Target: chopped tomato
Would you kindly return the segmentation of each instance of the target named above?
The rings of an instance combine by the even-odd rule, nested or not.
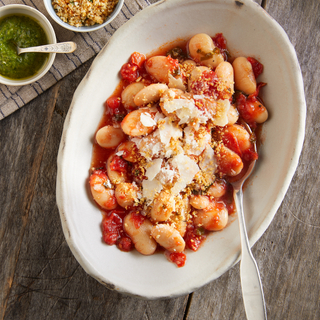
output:
[[[139,77],[138,66],[131,63],[125,63],[122,67],[120,71],[120,73],[123,79],[128,81],[130,82],[134,82]]]
[[[222,33],[217,33],[212,39],[216,47],[218,47],[220,49],[226,49],[227,47],[227,42],[225,38]]]
[[[240,145],[234,133],[231,132],[227,130],[223,132],[221,136],[223,144],[231,150],[238,154],[244,161],[249,162],[253,161],[258,159],[258,153],[254,151],[253,146],[253,145],[248,149],[241,151]],[[250,139],[252,139],[255,137],[253,133]]]
[[[105,105],[108,109],[107,113],[112,115],[113,116],[113,120],[118,122],[121,121],[122,121],[126,114],[127,113],[121,102],[121,98],[119,97],[114,96],[109,98],[108,98],[105,103]]]
[[[117,246],[121,251],[128,252],[134,249],[134,245],[132,241],[129,237],[124,235],[119,240],[117,244]]]
[[[121,237],[122,223],[122,219],[121,215],[123,215],[125,211],[116,210],[112,210],[105,216],[102,222],[103,238],[104,242],[110,245],[116,244],[117,240]]]
[[[136,229],[139,229],[142,223],[144,222],[145,218],[146,217],[142,216],[139,212],[132,212],[131,219],[132,221],[133,219],[134,224]]]
[[[229,54],[227,50],[227,42],[225,38],[222,33],[217,33],[212,39],[214,43],[214,45],[218,48],[219,48],[221,54],[223,55],[225,61],[226,59],[227,61]]]
[[[191,83],[191,87],[194,94],[205,95],[212,96],[216,97],[218,93],[217,89],[218,83],[218,77],[214,71],[206,71],[202,73],[202,74],[199,78],[199,79]]]
[[[194,251],[197,251],[206,238],[205,232],[203,228],[201,227],[196,227],[192,224],[187,225],[187,229],[186,233],[184,237],[187,247]]]
[[[110,169],[113,171],[125,172],[128,171],[128,165],[127,161],[123,159],[119,156],[115,155],[113,159],[110,164]]]
[[[251,63],[253,70],[255,78],[257,78],[263,71],[264,66],[258,61],[255,59],[251,57],[248,57],[247,60]]]
[[[227,88],[222,88],[222,90],[219,84],[219,79],[217,75],[214,71],[210,70],[211,71],[204,71],[200,77],[195,81],[192,82],[190,86],[194,94],[198,95],[202,95],[211,97],[215,99],[229,99],[230,97],[230,93]],[[203,109],[201,105],[202,103],[199,99],[198,101],[197,99],[196,104],[199,109]]]
[[[169,260],[176,264],[179,268],[184,266],[186,261],[186,255],[183,253],[169,253],[168,256]]]
[[[255,120],[258,114],[259,115],[263,110],[262,105],[259,100],[258,97],[259,92],[261,88],[262,87],[267,84],[263,83],[259,83],[255,92],[247,97],[243,94],[241,93],[237,95],[236,100],[236,105],[239,112],[244,121],[245,121],[249,124],[251,128],[255,128],[256,124]]]
[[[106,100],[106,104],[109,108],[113,110],[118,109],[120,108],[121,104],[121,99],[122,98],[118,97],[112,96],[114,97],[111,97]]]
[[[130,61],[132,64],[138,66],[140,68],[142,67],[146,59],[146,56],[145,55],[138,52],[134,52],[131,56]]]
[[[173,59],[171,56],[167,56],[167,61],[170,66],[171,66],[170,71],[172,71],[178,68],[179,66],[179,61],[177,59]]]
[[[259,95],[260,89],[266,85],[266,83],[261,82],[257,84],[256,91],[252,94],[247,97],[250,99],[257,99],[258,95]]]

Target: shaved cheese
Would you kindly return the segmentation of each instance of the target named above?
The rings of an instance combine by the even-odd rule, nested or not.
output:
[[[156,156],[159,155],[160,151],[162,151],[163,148],[161,143],[159,142],[153,145],[151,150],[152,152],[152,156]]]
[[[168,146],[165,151],[166,151],[165,154],[165,158],[169,158],[173,155],[173,151],[170,147],[169,144]]]
[[[184,150],[186,154],[193,155],[200,155],[209,144],[211,140],[211,135],[208,131],[206,133],[196,137],[195,134],[195,130],[191,127],[189,126],[184,129]]]
[[[156,159],[152,161],[151,164],[147,169],[145,174],[148,179],[148,180],[152,181],[160,171],[163,160],[161,159]]]
[[[124,153],[124,151],[122,150],[120,151],[119,151],[116,153],[114,153],[118,156],[122,156]]]
[[[203,153],[201,159],[199,163],[199,166],[203,172],[205,174],[209,176],[213,176],[217,169],[217,164],[216,159],[214,154],[214,150],[210,147],[212,146],[207,145],[204,152]]]
[[[145,157],[148,161],[152,160],[152,158],[158,155],[163,148],[163,147],[160,142],[159,131],[160,130],[157,130],[152,133],[142,138],[134,138],[130,140],[134,142],[135,142],[140,154]]]
[[[141,113],[140,118],[140,122],[146,127],[152,127],[156,125],[157,124],[155,120],[153,119],[149,113]]]
[[[193,98],[196,99],[201,100],[199,99],[204,99],[204,95],[193,95]]]
[[[141,138],[132,138],[131,141],[135,143],[138,149],[139,149],[141,144],[142,140]]]
[[[183,91],[186,91],[186,88],[181,77],[176,78],[171,75],[173,74],[169,74],[168,77],[169,81],[168,86],[170,88],[174,88],[179,89]]]
[[[208,121],[208,117],[206,117],[204,113],[195,106],[194,100],[180,99],[175,99],[173,100],[167,100],[163,101],[163,107],[169,114],[171,113],[175,113],[178,118],[180,119],[179,124],[179,125],[191,122],[191,121],[196,120],[197,123],[205,123]]]
[[[165,100],[163,103],[163,108],[169,113],[173,113],[173,112],[182,108],[190,109],[194,108],[194,102],[193,100],[181,99],[174,99],[172,100]]]
[[[193,104],[193,107],[191,108],[184,108],[177,110],[176,114],[180,120],[179,125],[187,123],[194,119],[199,117],[201,113],[199,109],[197,109]]]
[[[154,120],[156,123],[160,120],[164,118],[164,116],[161,112],[157,112],[154,118]]]
[[[216,104],[217,104],[215,100],[210,97],[204,96],[202,100],[201,99],[201,104],[203,105],[205,109],[207,114],[209,115],[211,119],[215,117],[216,115]]]
[[[138,189],[137,194],[137,199],[141,199],[142,197],[142,192],[140,190],[138,185],[137,185],[135,181],[133,181],[132,184],[134,188],[136,188],[137,191]]]
[[[167,94],[169,98],[170,98],[174,99],[176,95],[176,94],[174,90],[170,90],[170,89],[166,91]]]
[[[208,120],[210,117],[206,112],[202,112],[198,117],[198,119],[199,123],[204,124],[206,124]]]
[[[184,151],[182,147],[182,143],[178,140],[171,140],[171,143],[165,146],[164,149],[165,153],[164,154],[166,158],[170,158],[171,156],[180,154],[181,152],[183,155]]]
[[[155,195],[159,193],[162,189],[163,187],[161,183],[156,179],[151,180],[153,181],[147,180],[143,180],[142,184],[143,190],[143,197],[150,201],[151,201],[154,199]]]
[[[165,121],[159,125],[160,140],[165,146],[168,145],[171,139],[171,138],[176,139],[181,138],[182,136],[182,132],[181,128],[174,123],[167,117],[163,120]]]
[[[161,185],[165,185],[173,182],[173,178],[177,175],[176,171],[172,169],[168,166],[164,166],[166,167],[162,167],[160,171],[157,176],[157,179],[163,184]]]
[[[175,195],[182,191],[188,184],[190,184],[195,176],[200,170],[197,164],[191,159],[187,156],[182,154],[178,154],[180,155],[175,156],[172,161],[172,165],[177,168],[180,176],[177,182],[176,182],[171,190],[172,194]]]

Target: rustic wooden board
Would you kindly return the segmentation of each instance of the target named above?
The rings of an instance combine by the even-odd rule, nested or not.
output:
[[[29,220],[29,212],[34,192],[34,186],[38,178],[39,170],[52,116],[56,88],[54,88],[40,97],[26,108],[17,111],[15,115],[1,121],[0,130],[1,143],[0,182],[1,197],[0,202],[1,211],[0,222],[0,237],[1,241],[0,248],[1,273],[0,280],[0,298],[0,315],[5,309],[8,295],[12,285],[15,269],[18,259],[24,232]],[[52,107],[44,107],[47,103]]]
[[[303,75],[307,106],[306,134],[304,146],[299,165],[288,192],[272,223],[253,249],[253,253],[257,261],[260,271],[265,294],[269,319],[320,319],[320,290],[319,281],[320,257],[319,253],[320,233],[319,198],[320,198],[318,169],[320,158],[320,141],[318,132],[320,120],[320,112],[319,108],[320,96],[319,84],[320,74],[318,66],[320,62],[320,31],[319,27],[320,5],[319,0],[309,1],[288,1],[266,0],[265,7],[268,13],[277,20],[287,33],[297,52]],[[220,278],[193,294],[191,304],[186,319],[245,319],[245,315],[241,295],[241,290],[239,282],[239,266],[237,265]]]
[[[237,265],[218,279],[190,295],[168,300],[148,301],[122,295],[107,289],[85,273],[73,256],[64,239],[55,197],[56,169],[56,159],[64,121],[75,89],[87,71],[92,61],[89,61],[59,83],[23,108],[0,122],[0,266],[0,319],[146,319],[245,319],[239,279],[239,266]],[[269,319],[320,319],[320,306],[319,271],[320,267],[319,246],[320,219],[319,214],[319,178],[318,171],[320,139],[318,133],[320,116],[319,112],[320,92],[318,85],[320,78],[319,64],[320,40],[319,18],[320,14],[320,4],[318,0],[287,0],[258,1],[284,27],[296,49],[303,73],[308,109],[305,144],[298,169],[283,203],[267,231],[252,249],[258,263],[264,287]]]

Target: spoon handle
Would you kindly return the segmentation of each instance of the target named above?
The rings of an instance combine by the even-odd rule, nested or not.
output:
[[[243,211],[243,201],[242,186],[239,191],[235,191],[234,197],[238,214],[241,244],[241,252],[240,273],[242,292],[246,315],[248,320],[266,320],[267,318],[265,303],[262,285],[258,268],[255,260],[252,254],[250,247],[246,229]]]
[[[19,48],[18,50],[18,54],[29,52],[33,52],[50,53],[70,53],[76,50],[77,46],[76,43],[72,42],[60,42],[62,43],[44,45],[40,46],[25,48]]]

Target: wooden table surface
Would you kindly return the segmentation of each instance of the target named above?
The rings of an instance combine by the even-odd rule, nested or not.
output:
[[[191,294],[168,300],[156,301],[141,300],[111,291],[86,274],[69,249],[63,234],[56,202],[55,192],[57,168],[56,159],[64,121],[70,105],[73,93],[90,66],[92,60],[83,65],[33,101],[0,122],[0,282],[0,319],[159,319],[246,319],[241,294],[238,264],[218,279]],[[303,75],[307,106],[306,135],[303,149],[298,168],[283,202],[270,226],[253,248],[253,253],[260,269],[269,319],[320,319],[320,240],[319,189],[320,107],[320,0],[267,0],[260,3],[271,16],[277,20],[287,33],[296,50]]]

